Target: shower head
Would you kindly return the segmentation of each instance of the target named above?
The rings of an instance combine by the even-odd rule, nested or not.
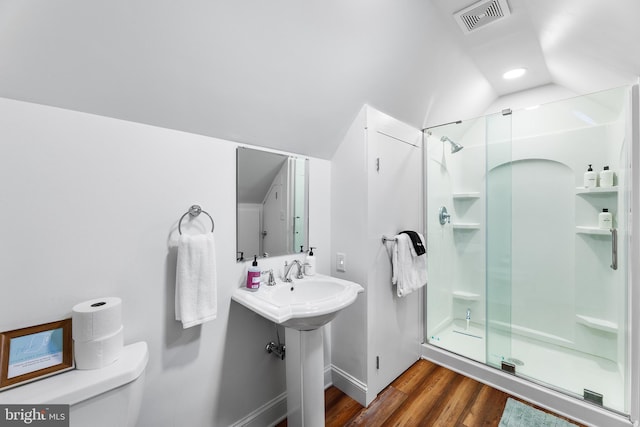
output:
[[[450,139],[446,136],[442,136],[441,139],[442,142],[446,141],[450,143],[451,145],[451,153],[455,153],[459,151],[464,148],[462,145],[455,142]]]

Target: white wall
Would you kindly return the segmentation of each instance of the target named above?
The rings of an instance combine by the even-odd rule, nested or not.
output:
[[[331,218],[332,224],[331,255],[331,272],[338,277],[353,281],[365,286],[367,263],[365,257],[358,255],[363,253],[362,242],[366,241],[367,201],[367,169],[365,153],[366,147],[366,108],[362,108],[332,159],[331,193],[332,201]],[[343,311],[332,323],[332,364],[350,375],[354,381],[366,382],[366,366],[365,362],[367,341],[366,330],[366,299],[361,294],[353,305]],[[346,255],[346,272],[337,272],[335,259],[338,252]]]
[[[231,301],[231,292],[243,282],[247,265],[235,263],[235,144],[227,141],[34,104],[0,99],[0,198],[2,202],[0,237],[0,330],[8,330],[69,317],[74,303],[102,296],[121,296],[124,306],[125,343],[147,340],[150,352],[140,426],[227,426],[241,419],[285,392],[284,363],[264,352],[264,345],[275,337],[274,325]],[[214,218],[217,251],[218,319],[200,326],[185,330],[174,319],[175,244],[178,218],[193,204],[199,204]],[[329,273],[329,184],[331,168],[328,161],[310,159],[310,237],[318,249],[318,272]],[[199,217],[193,225],[183,221],[183,232],[199,232],[209,227],[208,218]],[[285,256],[261,261],[261,267],[281,269]]]

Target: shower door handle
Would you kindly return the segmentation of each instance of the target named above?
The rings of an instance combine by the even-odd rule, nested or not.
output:
[[[617,240],[617,230],[613,228],[609,231],[611,231],[612,249],[612,263],[610,267],[614,270],[617,270],[618,266]]]

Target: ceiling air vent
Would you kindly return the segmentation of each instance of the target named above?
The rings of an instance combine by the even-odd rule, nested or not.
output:
[[[456,21],[464,33],[466,34],[504,18],[510,15],[509,7],[506,0],[482,0],[454,14]]]

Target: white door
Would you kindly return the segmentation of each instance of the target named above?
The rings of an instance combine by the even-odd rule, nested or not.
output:
[[[368,280],[369,346],[368,359],[368,387],[377,394],[420,358],[421,330],[422,321],[420,317],[421,289],[399,299],[391,282],[391,263],[387,250],[392,248],[392,244],[382,245],[381,235],[392,236],[404,230],[413,230],[421,233],[421,178],[421,148],[401,142],[398,137],[414,143],[420,143],[419,131],[407,132],[402,124],[396,138],[385,135],[395,129],[384,129],[385,133],[377,132],[375,116],[367,130],[369,193],[368,201],[370,242],[375,242],[370,248],[370,259],[374,259]]]
[[[286,253],[286,227],[285,212],[286,208],[285,197],[282,184],[274,184],[270,189],[263,203],[263,225],[262,229],[263,245],[263,251],[269,254],[281,254]]]

